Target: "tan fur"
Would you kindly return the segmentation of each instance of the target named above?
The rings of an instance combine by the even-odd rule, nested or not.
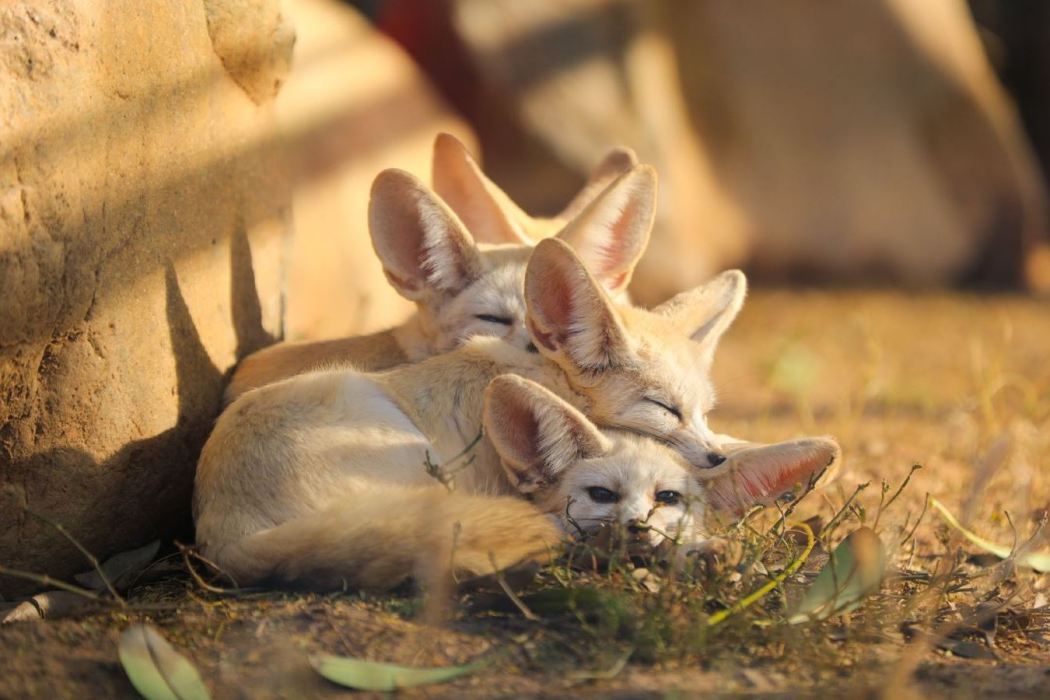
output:
[[[231,401],[252,388],[269,384],[284,378],[294,376],[344,359],[363,371],[379,371],[409,361],[409,356],[398,341],[396,330],[390,329],[368,335],[314,342],[291,342],[279,343],[254,353],[243,360],[236,370],[226,391],[227,400]]]
[[[248,537],[223,560],[244,582],[264,583],[284,587],[329,590],[342,588],[389,589],[414,576],[428,583],[448,572],[463,577],[489,574],[528,559],[545,560],[562,539],[558,528],[528,503],[516,498],[451,493],[437,484],[423,487],[372,487],[365,491],[343,495],[337,506]]]
[[[618,177],[634,168],[638,163],[633,151],[625,146],[610,150],[592,171],[584,187],[559,214],[548,218],[531,216],[523,211],[501,188],[488,178],[462,142],[451,134],[441,133],[435,139],[432,180],[434,189],[460,217],[478,240],[490,243],[518,243],[531,244],[558,233]]]
[[[470,231],[442,199],[409,174],[395,170],[381,172],[374,183],[370,208],[370,227],[373,243],[389,281],[402,295],[416,303],[416,312],[399,327],[367,336],[337,340],[275,345],[246,358],[237,368],[225,393],[226,402],[231,402],[246,391],[309,370],[337,364],[351,365],[364,371],[378,371],[450,350],[473,335],[497,336],[525,348],[530,341],[524,328],[523,273],[531,248],[531,240],[475,242]],[[553,221],[551,225],[565,226],[558,236],[574,246],[617,300],[624,300],[630,277],[647,244],[653,219],[656,193],[655,173],[648,166],[623,167],[634,159],[613,155],[596,172],[596,178],[569,207],[577,218]],[[439,145],[444,141],[440,135],[435,150],[435,172],[442,171]],[[506,318],[506,325],[483,320],[479,316]],[[471,214],[475,226],[484,228],[481,214]]]
[[[616,307],[569,246],[554,238],[538,243],[525,274],[527,322],[541,353],[531,353],[495,338],[475,337],[454,351],[376,375],[344,368],[308,373],[245,393],[222,414],[201,455],[195,487],[195,515],[198,542],[207,555],[247,580],[262,580],[273,572],[259,570],[241,551],[247,539],[360,497],[367,503],[376,488],[433,485],[423,466],[428,460],[442,464],[459,488],[474,494],[506,495],[516,492],[490,440],[482,439],[473,449],[467,469],[455,458],[480,435],[485,387],[498,375],[509,373],[532,379],[590,417],[597,425],[651,435],[672,446],[696,466],[709,467],[708,454],[719,447],[706,426],[705,415],[713,399],[707,371],[718,337],[737,309],[743,292],[740,273],[712,282],[715,293],[689,297],[709,310],[706,315],[684,302],[656,312]],[[311,543],[294,539],[302,556],[332,556],[331,567],[346,568],[335,553],[316,553]],[[682,326],[683,313],[703,328],[719,329],[693,340]],[[674,421],[651,397],[679,406],[683,417]],[[281,561],[260,559],[280,568]]]

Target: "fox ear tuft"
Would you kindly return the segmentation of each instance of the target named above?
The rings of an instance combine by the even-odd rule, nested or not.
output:
[[[745,275],[740,270],[730,270],[720,274],[701,286],[679,294],[653,309],[654,313],[672,319],[681,330],[702,346],[704,352],[712,357],[721,337],[739,314],[746,296],[747,282]]]
[[[755,504],[769,505],[783,495],[822,477],[827,479],[826,471],[837,468],[841,458],[840,448],[832,438],[823,437],[802,439],[767,445],[738,444],[730,448],[725,468],[719,470],[719,475],[705,482],[708,496],[708,504],[712,509],[737,516]]]
[[[541,240],[534,250],[527,265],[525,278],[526,324],[540,352],[560,365],[563,369],[578,372],[597,372],[622,363],[630,351],[629,339],[610,300],[571,248],[557,238]]]
[[[637,165],[615,178],[568,222],[557,237],[570,244],[590,271],[610,292],[617,294],[626,290],[636,265],[647,247],[654,219],[657,187],[655,170],[650,166]]]
[[[399,293],[409,299],[418,301],[430,294],[455,294],[479,277],[481,266],[476,245],[458,218],[439,197],[408,172],[389,168],[380,173],[373,183],[369,205],[369,225],[373,246],[382,264],[387,278]]]
[[[492,380],[485,391],[483,422],[485,432],[499,455],[512,484],[522,493],[532,493],[555,481],[562,472],[579,460],[600,455],[609,449],[609,442],[582,413],[540,385],[515,375],[502,375]]]
[[[461,141],[449,134],[441,133],[435,138],[432,167],[432,182],[435,190],[458,215],[476,241],[487,243],[531,244],[520,223],[529,219],[502,190],[486,176]]]
[[[620,176],[634,168],[638,163],[637,157],[633,150],[627,147],[617,147],[610,150],[593,170],[583,188],[557,216],[559,220],[567,221],[576,217],[602,192],[615,180]]]

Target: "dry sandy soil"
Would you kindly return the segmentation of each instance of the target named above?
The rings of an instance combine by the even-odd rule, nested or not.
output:
[[[704,615],[737,599],[767,580],[752,572],[735,578],[718,569],[707,581],[676,596],[629,585],[620,574],[574,574],[577,584],[619,595],[605,610],[536,612],[540,620],[528,621],[499,594],[465,596],[440,626],[423,622],[424,604],[409,591],[387,596],[209,593],[183,573],[131,589],[126,610],[106,608],[68,619],[0,627],[0,697],[136,697],[116,658],[118,633],[132,621],[150,621],[196,664],[215,697],[332,697],[352,694],[318,678],[307,664],[306,654],[324,651],[416,665],[444,665],[491,657],[484,670],[446,685],[403,691],[406,696],[685,698],[697,695],[808,695],[914,697],[1045,697],[1050,681],[1050,577],[1004,565],[964,541],[929,510],[915,528],[929,492],[989,539],[1008,544],[1032,537],[1050,498],[1050,304],[1028,298],[893,294],[879,291],[756,291],[719,353],[716,370],[721,403],[712,417],[715,429],[757,440],[785,439],[800,434],[828,433],[840,439],[845,457],[837,482],[803,499],[797,517],[819,516],[826,525],[861,483],[869,483],[826,539],[832,546],[863,522],[874,527],[889,550],[889,575],[881,591],[848,617],[795,626],[783,625],[785,601],[797,597],[807,575],[792,577],[785,593],[778,591],[719,627],[704,632]],[[883,479],[894,492],[915,463],[923,465],[891,507],[879,509]],[[755,519],[756,533],[776,522],[776,512]],[[825,555],[818,549],[802,572],[815,571]],[[553,574],[547,571],[532,587],[552,587]],[[606,678],[583,678],[579,671],[597,671]],[[630,655],[628,664],[616,672],[617,661]]]

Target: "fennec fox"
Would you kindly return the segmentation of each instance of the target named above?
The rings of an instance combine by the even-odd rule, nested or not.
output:
[[[612,149],[594,169],[584,187],[559,214],[550,218],[532,217],[521,210],[513,200],[488,178],[463,144],[451,134],[441,133],[436,137],[434,148],[432,182],[435,191],[459,216],[467,228],[479,242],[532,244],[539,240],[556,234],[614,180],[637,165],[637,160],[633,151],[624,147]]]
[[[601,430],[571,405],[536,383],[515,375],[501,375],[490,383],[485,396],[483,426],[516,490],[556,521],[565,533],[592,532],[604,524],[621,524],[638,540],[656,546],[669,536],[687,549],[705,541],[704,513],[709,508],[727,515],[739,515],[754,504],[768,505],[797,486],[816,479],[839,458],[838,443],[827,437],[801,439],[767,446],[733,440],[727,460],[714,470],[698,470],[665,443],[625,431],[609,429]]]
[[[546,558],[560,538],[614,523],[622,525],[636,542],[655,545],[668,536],[681,545],[681,553],[704,543],[703,515],[708,503],[723,510],[738,511],[755,502],[767,502],[819,474],[837,455],[837,445],[826,439],[811,439],[737,452],[709,479],[662,443],[623,431],[600,431],[575,408],[537,384],[512,374],[495,378],[485,391],[483,423],[499,459],[486,463],[487,476],[475,472],[475,479],[450,493],[432,481],[420,464],[385,473],[351,474],[327,495],[327,506],[231,542],[221,550],[220,562],[241,584],[258,583],[325,590],[349,586],[376,589],[392,588],[411,576],[427,581],[449,566],[458,574],[473,575],[487,573],[528,558]],[[225,504],[228,515],[246,507],[244,500]],[[259,493],[275,500],[286,496],[284,491]]]
[[[236,369],[225,395],[227,403],[249,390],[302,372],[341,362],[364,371],[377,371],[446,352],[473,335],[497,336],[525,348],[530,342],[523,323],[522,276],[532,245],[521,242],[476,243],[468,227],[435,193],[406,172],[387,169],[373,183],[369,211],[369,226],[373,244],[389,281],[401,295],[415,302],[418,310],[402,325],[374,334],[327,341],[277,344],[245,358]],[[634,268],[646,248],[654,214],[656,191],[655,173],[648,166],[636,166],[611,177],[611,166],[602,170],[605,187],[578,205],[572,219],[566,221],[556,236],[572,245],[614,298],[623,299]]]
[[[481,424],[483,391],[491,380],[505,372],[533,379],[574,405],[598,425],[654,436],[673,448],[696,467],[712,468],[726,460],[705,421],[714,399],[708,372],[716,345],[740,308],[746,287],[742,273],[731,271],[650,311],[616,306],[569,246],[558,239],[545,239],[536,246],[525,272],[526,325],[540,353],[531,353],[495,338],[474,337],[452,352],[374,375],[342,368],[305,374],[246,393],[222,414],[201,455],[195,487],[195,512],[199,544],[220,564],[238,570],[240,562],[229,559],[228,548],[248,535],[327,509],[336,495],[362,484],[393,483],[400,486],[418,480],[424,460],[447,463],[476,439]],[[488,437],[474,446],[472,466],[458,478],[468,492],[505,493],[511,490]]]

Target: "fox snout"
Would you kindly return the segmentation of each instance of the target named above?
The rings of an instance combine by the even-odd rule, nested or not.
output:
[[[683,446],[679,451],[685,459],[698,469],[707,470],[716,468],[726,462],[727,456],[723,451],[706,442],[698,442],[698,444]]]
[[[625,533],[628,542],[636,544],[655,545],[664,539],[664,535],[655,528],[650,525],[648,517],[632,517],[622,523]]]

